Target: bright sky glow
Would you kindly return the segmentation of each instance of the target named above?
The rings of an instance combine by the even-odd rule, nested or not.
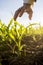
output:
[[[9,22],[9,21],[13,16],[16,10],[23,5],[23,0],[0,0],[0,18],[4,24],[5,22],[6,26]],[[43,25],[43,0],[36,0],[38,1],[34,4],[33,9],[33,15],[32,20],[29,20],[27,12],[26,14],[25,12],[21,18],[18,17],[17,21],[21,24],[25,26],[28,26],[29,23],[34,23],[32,22],[37,23],[41,23],[39,24]]]

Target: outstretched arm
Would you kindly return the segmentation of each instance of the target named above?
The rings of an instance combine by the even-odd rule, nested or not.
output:
[[[14,16],[14,20],[16,20],[18,16],[21,17],[25,11],[26,12],[29,14],[29,19],[31,20],[33,12],[31,8],[31,5],[35,4],[33,3],[37,1],[35,0],[23,0],[23,6],[18,9],[15,13]]]

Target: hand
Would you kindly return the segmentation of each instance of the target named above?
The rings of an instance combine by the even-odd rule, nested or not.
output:
[[[16,20],[18,16],[21,17],[25,11],[26,12],[29,14],[29,19],[31,20],[33,12],[30,6],[32,5],[24,3],[24,5],[15,12],[14,16],[14,20]]]

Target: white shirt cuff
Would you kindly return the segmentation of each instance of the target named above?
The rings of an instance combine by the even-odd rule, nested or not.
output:
[[[24,3],[27,3],[32,5],[33,3],[34,5],[34,0],[23,0]]]

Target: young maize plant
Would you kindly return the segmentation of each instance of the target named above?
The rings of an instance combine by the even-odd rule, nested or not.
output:
[[[8,24],[8,26],[6,26],[4,24],[2,24],[2,22],[0,22],[0,37],[1,39],[0,39],[0,44],[2,45],[0,47],[2,46],[2,47],[4,47],[4,49],[2,48],[4,51],[5,54],[7,52],[8,53],[8,52],[11,52],[12,54],[15,54],[16,53],[18,56],[21,55],[22,51],[23,51],[23,49],[26,45],[21,43],[21,41],[23,36],[26,33],[26,28],[18,23],[18,22],[15,21],[13,19],[10,20],[10,23]],[[16,49],[16,48],[18,48]],[[6,47],[7,47],[7,48]],[[5,49],[6,48],[6,49]],[[6,51],[7,50],[7,51]]]
[[[42,44],[43,43],[43,27],[42,26],[40,26],[40,24],[35,23],[31,24],[28,26],[26,28],[20,24],[18,22],[14,21],[14,19],[12,18],[7,26],[5,24],[2,23],[2,21],[0,20],[0,62],[2,61],[2,59],[1,56],[5,56],[9,60],[15,57],[16,55],[17,57],[26,56],[27,52],[29,52],[29,50],[31,50],[32,48],[35,47],[35,50],[36,48],[39,48],[39,47],[42,48],[43,45],[38,44],[40,42]],[[39,26],[38,28],[34,28],[34,26]],[[0,63],[0,65],[2,64]],[[34,46],[32,47],[32,46]],[[37,43],[37,44],[36,44]],[[37,44],[38,44],[38,45]],[[33,53],[33,52],[32,52]]]

